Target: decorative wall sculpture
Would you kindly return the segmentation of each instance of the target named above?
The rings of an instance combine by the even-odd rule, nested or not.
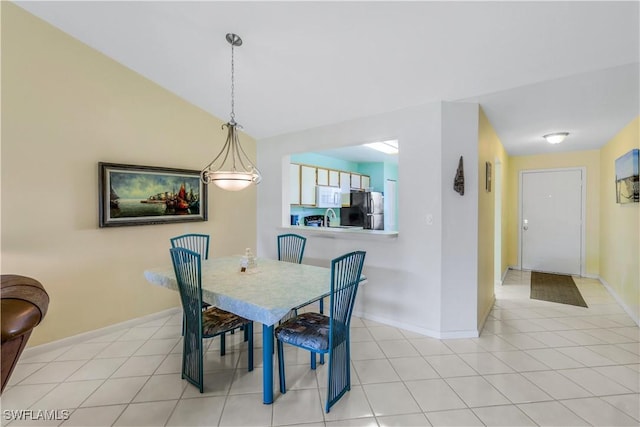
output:
[[[458,167],[455,175],[453,188],[457,192],[462,196],[464,195],[464,183],[463,160],[463,156],[460,156]]]

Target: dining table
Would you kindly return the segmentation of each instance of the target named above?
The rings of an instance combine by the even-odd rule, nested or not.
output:
[[[243,257],[238,256],[213,257],[201,262],[202,301],[261,324],[263,329],[263,403],[268,404],[273,403],[273,361],[274,325],[292,310],[330,295],[331,287],[331,268],[286,262],[264,258],[256,258],[255,267],[242,270],[241,265]],[[144,270],[144,276],[148,282],[176,291],[179,290],[172,264],[168,261],[166,265]],[[364,274],[361,278],[361,283],[366,279]]]

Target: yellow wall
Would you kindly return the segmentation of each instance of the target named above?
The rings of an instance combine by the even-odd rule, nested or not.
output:
[[[482,325],[494,302],[494,249],[495,229],[494,225],[495,215],[495,182],[492,182],[492,192],[485,191],[485,162],[492,162],[492,180],[495,181],[496,162],[500,163],[503,171],[508,170],[508,156],[495,131],[482,109],[480,108],[479,126],[478,161],[478,266],[478,326]],[[504,214],[505,210],[507,193],[504,189],[506,185],[506,175],[504,172],[501,177],[502,189],[502,217],[505,218]],[[503,226],[502,237],[502,248],[506,248],[506,221],[502,221]],[[501,272],[506,268],[506,253],[503,251]]]
[[[48,315],[32,336],[29,345],[40,344],[159,311],[179,304],[177,293],[148,284],[142,275],[146,268],[168,263],[169,237],[187,232],[202,232],[212,234],[211,254],[231,254],[256,245],[256,192],[254,188],[236,194],[209,187],[209,221],[205,222],[98,229],[98,161],[106,162],[199,169],[219,151],[226,136],[220,128],[221,121],[8,2],[2,2],[2,148],[1,171],[2,223],[2,273],[27,275],[41,281],[51,298]],[[255,142],[243,135],[243,148],[255,159]]]
[[[600,276],[614,291],[631,311],[637,322],[640,317],[640,204],[636,203],[622,205],[616,203],[615,186],[615,160],[634,148],[639,148],[640,134],[640,116],[622,130],[601,149],[600,156],[601,179],[600,184],[600,217],[601,221],[600,234]]]
[[[589,150],[563,153],[525,156],[511,156],[508,170],[509,184],[507,201],[508,205],[507,228],[507,265],[512,266],[518,266],[519,228],[519,186],[520,172],[525,170],[579,167],[586,167],[587,182],[586,195],[586,275],[591,276],[599,276],[600,244],[599,240],[600,216],[599,210],[600,202],[600,150]]]

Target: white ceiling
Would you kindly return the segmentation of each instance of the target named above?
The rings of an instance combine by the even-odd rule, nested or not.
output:
[[[441,100],[479,102],[511,155],[598,148],[639,114],[640,9],[638,1],[568,2],[394,2],[390,1],[352,2],[215,2],[148,1],[47,2],[16,2],[23,8],[192,103],[225,120],[230,114],[230,45],[224,40],[227,32],[239,33],[245,43],[236,50],[236,117],[247,133],[259,140],[267,137]],[[554,147],[543,142],[541,135],[558,130],[572,133],[563,144]]]

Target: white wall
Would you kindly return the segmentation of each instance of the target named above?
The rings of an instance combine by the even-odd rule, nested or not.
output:
[[[459,231],[443,252],[443,214],[455,213],[446,223],[448,231],[465,221],[477,222],[477,199],[474,205],[471,197],[467,198],[463,209],[443,205],[443,194],[453,193],[453,180],[457,166],[456,147],[460,138],[468,138],[462,144],[472,174],[478,151],[471,152],[470,146],[477,143],[477,104],[475,118],[470,117],[471,107],[449,108],[447,103],[434,103],[333,125],[265,139],[258,142],[259,167],[265,176],[258,190],[258,252],[259,256],[276,257],[276,236],[282,232],[281,226],[288,224],[288,155],[292,153],[340,147],[386,139],[398,139],[400,145],[398,191],[399,237],[389,240],[348,240],[310,236],[306,244],[305,263],[328,265],[331,259],[350,250],[362,249],[367,251],[364,272],[370,281],[360,289],[356,311],[363,317],[433,336],[477,336],[475,291],[461,299],[459,294],[469,292],[471,274],[458,279],[451,274],[452,269],[476,270],[475,262],[465,265],[470,258],[475,260],[477,235]],[[442,328],[442,308],[453,307],[458,312],[444,317],[452,330]],[[447,116],[446,139],[442,139],[443,113]],[[447,285],[446,300],[442,300],[442,283]],[[457,323],[450,320],[461,313],[467,313]],[[434,216],[430,226],[426,220],[428,213]],[[443,168],[443,149],[445,145],[446,163]],[[444,283],[442,272],[443,265],[447,272]],[[453,163],[448,160],[455,156]]]
[[[463,332],[477,323],[478,277],[478,191],[479,183],[478,172],[478,128],[479,108],[478,104],[462,103],[443,103],[442,128],[442,280],[441,330],[455,337],[458,330]],[[461,155],[463,157],[465,188],[464,195],[460,196],[457,192],[453,191],[453,182]]]

